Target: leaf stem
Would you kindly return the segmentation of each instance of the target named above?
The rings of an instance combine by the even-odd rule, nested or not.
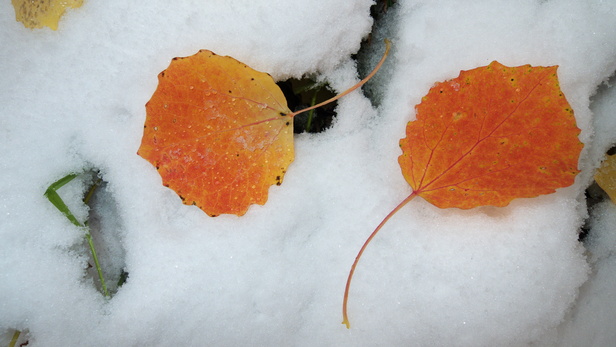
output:
[[[378,63],[372,71],[363,79],[358,83],[345,91],[327,100],[320,103],[298,111],[292,113],[287,116],[291,117],[291,118],[301,113],[317,108],[337,100],[359,88],[371,79],[378,71],[385,61],[390,51],[391,43],[388,39],[385,39],[386,48],[384,54]]]
[[[376,228],[370,235],[366,240],[357,255],[354,262],[351,267],[347,280],[343,300],[343,319],[342,324],[345,324],[348,330],[350,328],[350,324],[347,313],[347,305],[351,282],[354,274],[355,270],[360,258],[368,245],[380,230],[387,222],[387,221],[416,196],[416,192],[415,191],[406,198],[401,202],[384,218]]]

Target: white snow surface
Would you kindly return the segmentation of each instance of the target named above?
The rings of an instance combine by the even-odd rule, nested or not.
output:
[[[374,61],[378,60],[384,31],[394,45],[379,84],[380,106],[375,109],[359,90],[339,100],[337,121],[325,133],[295,136],[296,157],[280,187],[272,187],[266,206],[252,206],[244,217],[228,215],[211,218],[196,207],[183,205],[178,195],[163,186],[155,168],[136,154],[142,135],[146,104],[157,86],[157,76],[175,56],[190,56],[202,48],[231,56],[280,80],[314,73],[340,93],[361,79],[352,57],[372,29],[371,0],[200,1],[86,1],[82,8],[67,11],[57,31],[27,29],[15,21],[9,1],[0,4],[0,149],[0,343],[6,346],[15,329],[24,331],[20,340],[36,346],[485,346],[570,345],[605,346],[614,341],[614,300],[616,208],[606,201],[591,211],[591,234],[588,249],[578,241],[578,232],[588,214],[583,193],[606,150],[616,142],[616,92],[606,87],[593,117],[591,98],[616,69],[616,3],[609,1],[398,1],[372,38]],[[514,200],[507,208],[483,207],[470,210],[439,209],[418,198],[403,208],[375,238],[358,265],[349,300],[350,330],[341,325],[342,296],[348,271],[361,244],[385,215],[411,192],[397,165],[399,139],[405,136],[406,123],[415,118],[414,108],[433,83],[458,76],[459,72],[495,61],[508,65],[557,65],[561,87],[573,107],[585,145],[575,185],[545,196]],[[111,299],[104,299],[88,272],[88,252],[83,243],[84,231],[72,225],[42,194],[50,184],[69,173],[95,168],[108,183],[99,190],[95,210],[89,211],[80,201],[87,183],[77,179],[58,191],[79,219],[100,218],[101,260],[107,276],[116,277],[123,268],[130,276]]]

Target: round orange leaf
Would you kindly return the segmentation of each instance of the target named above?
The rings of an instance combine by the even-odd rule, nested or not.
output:
[[[293,123],[284,96],[269,74],[257,71],[230,57],[217,55],[209,50],[202,50],[193,56],[182,58],[174,58],[169,67],[159,74],[159,84],[152,98],[146,105],[147,115],[142,142],[138,154],[154,165],[161,175],[164,185],[174,190],[186,204],[198,206],[209,215],[229,214],[244,215],[251,204],[264,204],[267,200],[268,188],[274,184],[280,185],[288,166],[294,160],[293,141]]]

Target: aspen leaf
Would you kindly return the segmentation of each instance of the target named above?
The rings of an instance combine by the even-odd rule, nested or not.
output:
[[[143,137],[138,154],[155,166],[163,180],[163,184],[176,192],[185,204],[196,205],[212,217],[221,214],[244,215],[251,204],[263,204],[267,201],[269,186],[281,184],[288,167],[294,159],[293,136],[293,117],[298,114],[321,106],[344,96],[362,85],[374,75],[383,62],[389,49],[388,43],[386,53],[372,73],[350,89],[324,102],[296,112],[289,110],[283,94],[269,74],[257,71],[231,57],[218,55],[208,50],[202,50],[193,56],[173,59],[169,67],[158,75],[159,84],[151,99],[146,105],[146,118]]]
[[[343,323],[349,327],[346,307],[351,280],[358,261],[368,244],[385,223],[408,202],[418,195],[438,207],[468,209],[484,205],[507,206],[514,198],[529,198],[552,193],[558,188],[570,186],[579,172],[577,168],[578,160],[583,144],[578,140],[579,130],[571,107],[560,89],[555,66],[545,67],[518,66],[509,68],[495,61],[489,65],[460,73],[457,78],[435,84],[416,108],[416,120],[408,123],[405,138],[400,141],[402,153],[398,160],[404,177],[414,191],[387,215],[362,246],[349,274],[343,300]]]
[[[612,201],[612,202],[616,204],[616,154],[614,155],[608,155],[602,163],[600,167],[595,174],[594,178],[597,183],[608,195]]]
[[[83,4],[83,0],[12,0],[12,3],[15,10],[16,20],[23,23],[25,27],[33,29],[47,26],[53,30],[57,30],[59,20],[62,16],[67,8],[78,8]]]
[[[267,199],[267,191],[272,184],[281,184],[289,164],[294,160],[293,141],[293,123],[283,94],[268,74],[257,71],[232,58],[217,55],[210,51],[202,50],[193,56],[184,58],[174,58],[169,68],[159,74],[159,86],[146,106],[147,116],[143,138],[138,154],[151,162],[163,177],[163,184],[175,190],[185,203],[196,205],[212,216],[224,213],[244,215],[251,203],[264,204]]]
[[[576,125],[572,109],[559,87],[556,71],[557,67],[532,67],[528,65],[516,67],[507,67],[493,61],[489,66],[461,72],[458,78],[435,85],[416,108],[418,119],[407,124],[407,137],[399,142],[403,153],[398,159],[404,176],[416,195],[441,208],[456,207],[464,209],[487,205],[504,206],[516,198],[527,198],[555,192],[555,189],[571,185],[579,171],[577,167],[579,155],[583,145],[578,139],[579,130]]]

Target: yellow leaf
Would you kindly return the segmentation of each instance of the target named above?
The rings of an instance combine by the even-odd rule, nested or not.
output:
[[[608,155],[606,159],[603,162],[601,166],[597,171],[594,177],[598,185],[608,194],[612,201],[612,202],[616,204],[616,155]]]
[[[83,0],[12,0],[16,16],[16,20],[22,22],[26,28],[40,28],[47,26],[53,30],[57,30],[59,20],[67,8],[78,8],[83,4]]]

